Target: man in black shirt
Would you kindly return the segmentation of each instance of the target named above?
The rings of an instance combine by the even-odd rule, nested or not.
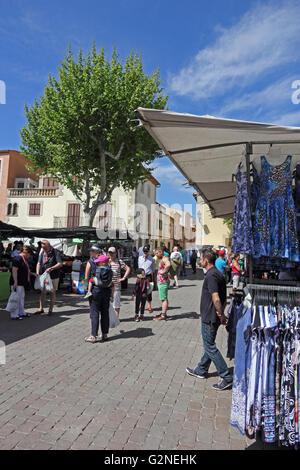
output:
[[[217,390],[223,390],[228,388],[232,385],[233,378],[220,351],[218,350],[215,342],[218,329],[221,324],[226,326],[227,320],[224,314],[226,302],[226,282],[224,276],[215,267],[216,256],[211,250],[204,250],[201,255],[201,266],[206,270],[206,274],[202,290],[201,303],[200,309],[202,324],[202,334],[204,350],[204,354],[198,366],[194,369],[187,368],[187,373],[192,376],[203,379],[207,377],[209,368],[212,361],[215,364],[218,374],[221,377],[219,383],[212,386]]]

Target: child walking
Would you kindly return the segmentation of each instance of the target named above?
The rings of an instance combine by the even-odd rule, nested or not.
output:
[[[147,300],[147,296],[150,292],[150,283],[146,276],[144,269],[137,269],[137,278],[136,283],[133,294],[133,301],[136,296],[135,313],[135,322],[143,321],[146,302]]]

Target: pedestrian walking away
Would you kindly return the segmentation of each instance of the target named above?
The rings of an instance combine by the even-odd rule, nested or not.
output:
[[[154,283],[154,275],[156,267],[156,264],[154,259],[149,253],[150,249],[149,245],[145,245],[143,249],[143,255],[139,257],[138,264],[139,269],[143,269],[145,271],[146,277],[150,283]],[[148,309],[149,313],[153,313],[152,304],[152,293],[150,293],[147,297],[148,305]]]
[[[50,293],[50,304],[48,314],[49,316],[52,315],[56,299],[56,292],[58,289],[59,284],[60,270],[62,267],[62,259],[60,253],[56,250],[50,245],[49,241],[45,240],[41,243],[42,248],[39,257],[36,269],[36,275],[39,276],[44,273],[49,273],[53,284],[53,289]],[[46,297],[46,292],[44,289],[41,293],[40,302],[40,309],[34,314],[39,314],[44,313],[44,305]]]
[[[138,252],[136,247],[133,247],[132,253],[133,265],[134,272],[136,273],[138,268],[138,256],[139,258]]]
[[[192,269],[194,274],[196,274],[197,270],[197,252],[194,248],[194,250],[192,250],[192,252],[190,256],[190,261]]]
[[[174,246],[172,254],[171,252],[170,261],[171,265],[170,270],[170,278],[174,280],[173,288],[178,288],[179,286],[178,275],[179,277],[179,272],[183,265],[183,261],[182,256],[177,246]]]
[[[160,261],[159,266],[157,277],[157,283],[159,294],[160,299],[162,303],[162,313],[153,319],[158,321],[167,320],[168,302],[169,277],[169,271],[171,266],[169,256],[168,258],[168,253],[164,252],[160,247],[156,251],[156,255]]]
[[[186,370],[189,375],[202,379],[207,378],[208,372],[212,361],[216,367],[217,372],[220,377],[219,382],[212,387],[217,390],[223,390],[229,388],[232,384],[233,378],[221,353],[218,349],[215,342],[218,330],[221,325],[227,325],[227,320],[224,311],[226,303],[226,281],[223,275],[215,268],[216,254],[209,250],[204,250],[201,254],[201,265],[206,271],[205,279],[203,284],[200,309],[201,319],[202,337],[204,349],[204,354],[196,369],[187,368]]]
[[[143,321],[144,317],[145,305],[146,305],[147,295],[150,289],[150,283],[146,276],[144,269],[137,269],[137,278],[133,294],[133,300],[136,299],[135,306],[135,321]]]
[[[129,266],[127,266],[123,260],[117,258],[117,251],[115,247],[111,247],[108,249],[109,263],[110,267],[113,272],[113,282],[114,286],[113,291],[113,307],[118,317],[120,316],[121,302],[121,283],[126,280],[129,276],[131,270]],[[122,278],[122,272],[124,273]]]
[[[180,248],[180,251],[182,258],[183,261],[180,275],[181,277],[185,277],[187,276],[186,269],[187,257],[186,250],[182,248]]]
[[[91,343],[95,343],[101,340],[105,342],[108,338],[109,328],[109,306],[111,294],[113,272],[109,266],[109,258],[104,255],[102,255],[94,261],[97,265],[95,278],[90,279],[89,283],[90,285],[89,294],[91,294],[90,310],[91,328],[91,335],[85,339],[86,342]],[[101,328],[102,336],[98,337],[100,318],[101,314]]]

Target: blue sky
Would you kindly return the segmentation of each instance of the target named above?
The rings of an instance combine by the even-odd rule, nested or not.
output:
[[[49,73],[55,73],[69,43],[75,52],[81,47],[85,53],[91,46],[94,38],[98,48],[104,46],[108,55],[115,45],[123,58],[133,49],[142,54],[144,66],[148,73],[160,66],[164,86],[170,97],[169,110],[289,125],[300,125],[300,106],[292,103],[292,83],[300,78],[299,34],[300,14],[300,2],[296,0],[281,1],[199,0],[113,0],[109,2],[101,0],[54,0],[47,2],[40,0],[0,0],[0,79],[6,83],[6,105],[0,105],[0,149],[18,148],[20,143],[19,130],[24,124],[24,102],[30,104],[42,94]],[[164,203],[193,204],[192,190],[183,186],[185,180],[172,165],[168,158],[158,161],[155,176],[163,183],[158,192],[158,201]]]

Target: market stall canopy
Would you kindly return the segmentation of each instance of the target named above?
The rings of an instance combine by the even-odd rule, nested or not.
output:
[[[3,239],[7,239],[13,237],[25,237],[29,236],[27,231],[13,225],[10,225],[0,221],[0,237],[3,241]]]
[[[63,228],[55,229],[57,228],[27,230],[26,233],[30,238],[36,237],[35,238],[53,239],[57,238],[62,239],[74,239],[75,237],[84,240],[99,240],[97,233],[99,233],[97,228],[89,227],[78,227],[74,228]],[[112,233],[120,243],[124,240],[131,240],[130,234],[125,231],[113,230]],[[107,235],[109,240],[110,233],[108,230]]]
[[[271,143],[280,145],[281,155],[291,154],[300,162],[300,127],[286,127],[269,124],[242,121],[218,118],[211,116],[200,116],[161,110],[138,108],[136,114],[138,118],[165,153],[209,206],[214,217],[225,217],[233,214],[235,199],[235,184],[233,176],[242,158],[245,154],[247,143],[253,143],[253,152],[251,156],[251,161],[261,155],[266,155],[269,151]]]

